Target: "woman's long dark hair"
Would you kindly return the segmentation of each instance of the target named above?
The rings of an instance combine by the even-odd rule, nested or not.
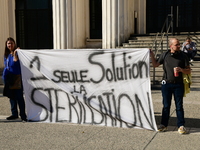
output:
[[[8,38],[7,39],[5,43],[5,47],[4,56],[6,59],[10,53],[10,51],[7,47],[7,42],[10,41],[14,42],[15,46],[15,50],[17,47],[15,40],[11,37],[10,37]]]

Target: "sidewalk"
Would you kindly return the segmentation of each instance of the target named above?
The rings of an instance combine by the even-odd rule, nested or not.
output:
[[[186,135],[181,135],[177,132],[176,121],[176,114],[174,105],[174,101],[172,104],[171,111],[171,116],[169,124],[169,131],[162,133],[136,128],[132,129],[112,127],[106,127],[90,125],[84,125],[65,123],[36,123],[30,122],[24,123],[19,120],[11,121],[7,121],[5,118],[10,115],[10,106],[9,102],[7,98],[2,96],[2,84],[0,87],[0,150],[9,150],[13,149],[18,150],[25,150],[29,149],[33,150],[42,149],[55,150],[59,149],[68,150],[103,150],[101,149],[110,150],[181,150],[195,150],[199,149],[200,145],[199,138],[200,140],[200,100],[199,102],[200,92],[198,91],[191,91],[184,100],[184,104],[186,123],[186,129],[190,132]],[[155,117],[158,125],[160,121],[162,104],[161,101],[161,94],[160,90],[152,90],[152,95]]]

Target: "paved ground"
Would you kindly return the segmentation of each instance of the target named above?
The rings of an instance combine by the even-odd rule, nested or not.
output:
[[[178,150],[195,150],[200,149],[200,103],[199,99],[200,95],[200,91],[191,91],[184,100],[185,115],[186,121],[186,127],[189,133],[186,135],[179,135],[177,131],[176,124],[176,116],[175,112],[174,103],[172,104],[171,115],[168,132],[160,133],[143,129],[136,128],[132,129],[112,127],[106,127],[83,125],[72,124],[62,123],[36,123],[30,122],[24,123],[19,120],[11,121],[7,121],[5,118],[10,115],[10,107],[9,102],[7,98],[2,96],[2,85],[0,88],[0,150],[26,150],[30,149],[33,150],[42,149],[55,150],[59,149],[70,150],[117,150]],[[157,124],[159,124],[161,113],[161,94],[160,90],[152,90],[152,96],[154,107],[155,116]]]

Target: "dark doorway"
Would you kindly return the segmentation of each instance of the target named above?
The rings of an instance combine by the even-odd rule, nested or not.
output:
[[[52,49],[53,47],[53,41],[52,12],[52,0],[16,0],[16,21],[17,43],[20,48],[25,49]]]
[[[200,31],[200,1],[198,0],[147,0],[147,15],[146,13],[147,19],[147,33],[156,32],[160,32],[164,23],[165,20],[168,14],[173,14],[173,31],[176,32],[191,32]]]
[[[102,0],[90,0],[90,39],[102,39]]]

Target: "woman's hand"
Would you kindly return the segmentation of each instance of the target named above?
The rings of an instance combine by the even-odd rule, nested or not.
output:
[[[18,61],[18,59],[17,50],[21,48],[18,47],[14,52],[13,56],[14,54],[14,61]]]

